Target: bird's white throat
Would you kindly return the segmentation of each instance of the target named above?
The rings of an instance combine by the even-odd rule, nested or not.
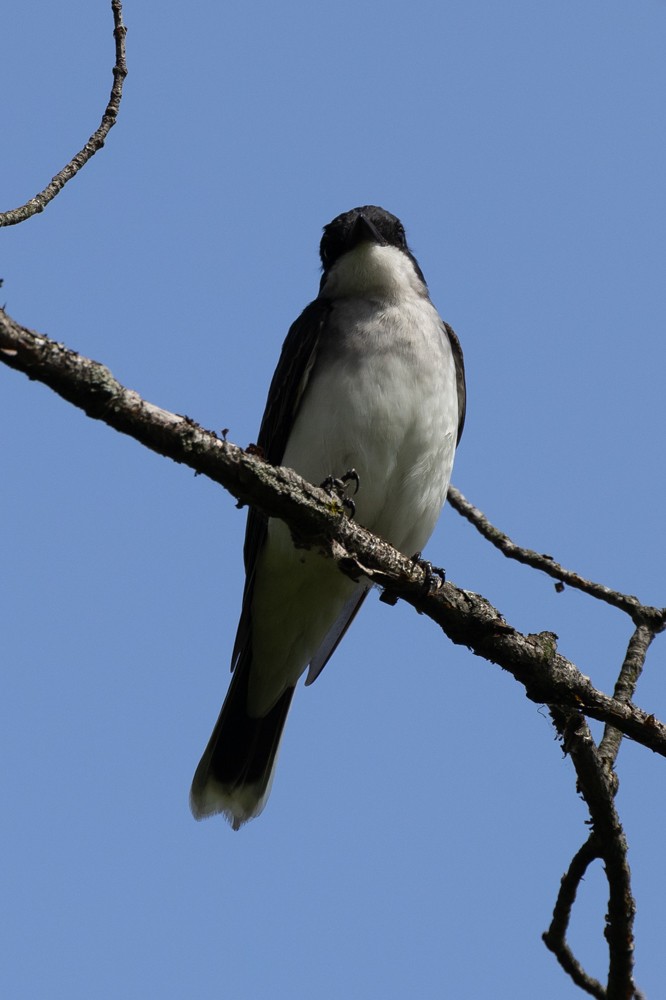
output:
[[[343,255],[331,268],[322,291],[328,297],[343,297],[376,295],[389,300],[414,296],[423,297],[427,296],[427,289],[415,271],[413,263],[405,253],[393,246],[384,246],[364,241],[351,251]]]

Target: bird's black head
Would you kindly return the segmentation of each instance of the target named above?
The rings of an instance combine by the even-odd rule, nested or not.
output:
[[[362,206],[341,214],[324,227],[320,248],[320,254],[323,270],[327,271],[342,255],[364,241],[375,242],[381,245],[392,245],[404,251],[408,251],[404,227],[398,218],[382,208],[375,206]]]
[[[407,245],[404,226],[396,216],[378,206],[360,206],[340,215],[324,227],[320,248],[320,255],[323,269],[321,288],[326,284],[328,274],[341,257],[364,242],[398,249],[402,253],[411,261],[414,271],[425,288],[426,282],[418,263]]]
[[[379,206],[362,206],[341,214],[324,227],[320,248],[320,254],[323,270],[328,271],[342,255],[364,241],[396,247],[411,256],[407,245],[404,227],[398,218]]]

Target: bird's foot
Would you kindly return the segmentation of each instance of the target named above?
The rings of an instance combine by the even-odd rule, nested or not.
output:
[[[434,584],[435,590],[439,590],[446,579],[446,572],[444,568],[433,565],[430,561],[421,559],[421,553],[417,552],[412,558],[413,563],[421,566],[424,571],[425,575],[423,586],[423,591],[425,595],[429,594]]]
[[[356,508],[354,500],[347,495],[346,488],[349,481],[355,484],[354,494],[358,493],[360,485],[360,479],[356,470],[352,468],[339,477],[328,476],[321,484],[321,488],[331,495],[335,495],[339,499],[343,506],[348,511],[350,519],[354,517]]]

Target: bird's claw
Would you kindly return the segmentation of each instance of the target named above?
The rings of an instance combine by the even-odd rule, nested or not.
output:
[[[433,586],[438,591],[446,579],[446,572],[444,568],[433,565],[430,561],[421,559],[420,551],[412,557],[412,561],[416,564],[420,565],[424,572],[425,576],[423,587],[424,594],[429,594]]]
[[[352,481],[355,485],[354,494],[358,493],[360,486],[360,478],[358,472],[353,467],[352,469],[347,470],[341,478],[341,482],[345,484]]]
[[[330,494],[337,496],[343,506],[348,512],[350,518],[354,519],[356,508],[356,503],[346,494],[346,484],[352,481],[355,485],[354,494],[358,493],[360,482],[359,474],[352,468],[346,472],[340,477],[328,476],[321,484],[321,488]]]

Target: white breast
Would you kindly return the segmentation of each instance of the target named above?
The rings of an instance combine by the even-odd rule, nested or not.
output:
[[[437,312],[427,298],[413,293],[395,301],[348,298],[337,302],[282,461],[308,479],[318,484],[329,475],[339,476],[354,467],[360,476],[360,491],[356,497],[356,520],[410,555],[422,548],[431,534],[442,507],[451,474],[457,434],[458,412],[455,367],[450,345]]]

